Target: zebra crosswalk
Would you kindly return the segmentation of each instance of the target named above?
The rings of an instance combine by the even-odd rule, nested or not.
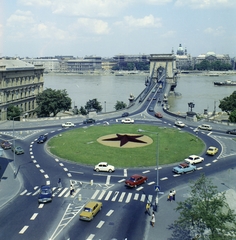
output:
[[[92,196],[88,196],[91,200],[106,201],[116,202],[123,203],[121,202],[128,203],[134,200],[135,201],[139,201],[144,202],[148,201],[152,202],[153,198],[153,195],[146,195],[137,191],[135,192],[127,192],[107,190],[102,190],[98,189],[93,192],[92,191]],[[60,188],[56,187],[55,187],[53,188],[52,189],[53,193],[53,197],[62,198],[73,198],[78,197],[79,194],[83,194],[83,189],[81,188],[76,188],[75,191],[74,195],[70,195],[70,191],[69,187]],[[39,194],[40,188],[41,187],[36,187],[35,186],[34,191],[29,191],[25,190],[19,194],[21,195],[19,196],[35,196]]]

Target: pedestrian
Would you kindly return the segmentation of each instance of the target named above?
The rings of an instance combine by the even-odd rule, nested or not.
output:
[[[75,195],[73,194],[74,192],[74,188],[72,184],[71,183],[70,190],[70,195]]]
[[[58,188],[61,188],[62,187],[61,178],[59,178],[58,181],[57,186],[58,184]]]
[[[154,227],[155,221],[155,216],[154,212],[152,212],[151,223],[152,227]]]
[[[172,192],[172,198],[174,202],[175,200],[176,190],[173,189]]]
[[[149,213],[151,205],[152,204],[148,203],[146,205],[145,215],[147,212],[150,216],[150,211]]]
[[[173,194],[171,190],[168,196],[167,201],[171,201],[170,202],[173,200]]]

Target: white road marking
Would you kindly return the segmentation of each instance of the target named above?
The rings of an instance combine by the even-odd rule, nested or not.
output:
[[[115,201],[119,193],[120,192],[116,191],[113,196],[112,201]]]
[[[59,160],[57,159],[54,160],[57,162],[59,162]]]
[[[63,163],[59,163],[60,166],[64,166],[64,164]]]
[[[101,228],[105,222],[106,221],[100,221],[98,225],[95,227],[100,228]]]
[[[34,156],[29,156],[32,158],[34,158]],[[36,162],[37,162],[37,161],[36,160]]]
[[[68,177],[72,177],[71,173],[67,173]]]
[[[105,199],[103,200],[107,200],[105,201],[109,200],[110,197],[112,193],[112,191],[109,191]]]
[[[85,240],[91,240],[96,236],[94,234],[90,234],[88,238]]]
[[[169,177],[165,177],[160,179],[161,181],[169,179],[167,178]]]
[[[46,185],[50,185],[50,181],[46,181]]]
[[[29,226],[24,226],[19,233],[19,234],[23,234],[27,229]]]
[[[145,187],[140,186],[142,187],[140,187],[135,190],[139,191],[143,189]]]
[[[105,215],[107,216],[111,216],[111,214],[115,211],[113,210],[109,210],[109,212]]]
[[[45,178],[49,178],[49,177],[46,173],[44,176]]]
[[[130,201],[132,194],[133,193],[129,193],[127,197],[125,202],[127,203],[130,202]]]
[[[40,165],[38,164],[34,165],[38,168],[40,168]]]
[[[148,185],[152,185],[156,183],[153,181],[148,183],[146,184]]]
[[[122,179],[118,181],[120,183],[125,181],[125,179]]]
[[[212,164],[210,163],[209,163],[204,166],[210,166]]]
[[[64,194],[68,189],[69,188],[67,188],[63,189],[63,190],[58,196],[58,197],[62,197]]]
[[[99,197],[98,196],[98,200],[101,200],[105,194],[107,192],[104,190],[103,189]]]
[[[127,177],[127,169],[124,169],[124,177]]]
[[[40,169],[41,174],[42,173],[44,173],[46,172],[42,169]]]
[[[91,199],[95,199],[100,190],[96,190],[92,197],[91,198]]]
[[[144,171],[141,173],[145,174],[150,172],[150,170],[146,170],[148,171]]]
[[[106,180],[106,184],[110,184],[110,181],[111,177],[112,176],[108,175]]]
[[[38,208],[43,208],[44,204],[39,204]]]
[[[126,193],[124,192],[122,192],[122,193],[118,201],[118,202],[122,202],[124,197]]]
[[[152,202],[152,200],[153,196],[151,195],[148,196],[148,201],[151,202]]]
[[[24,195],[27,191],[28,190],[24,190],[20,195]]]
[[[28,192],[26,195],[28,196],[31,195],[32,192]]]
[[[35,220],[38,214],[39,213],[34,213],[30,219],[31,220]]]
[[[144,202],[145,200],[146,195],[144,194],[142,194],[140,201]]]
[[[64,171],[68,172],[68,169],[67,168],[63,168],[64,170]]]
[[[33,163],[37,163],[37,162],[34,158]]]
[[[135,193],[134,200],[138,200],[139,194],[137,193]]]
[[[217,162],[219,160],[216,159],[214,160],[213,161],[213,162]]]

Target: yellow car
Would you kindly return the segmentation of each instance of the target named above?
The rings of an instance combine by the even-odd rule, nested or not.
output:
[[[94,202],[88,202],[85,206],[80,214],[80,220],[89,221],[91,221],[96,214],[102,209],[102,202],[92,201]]]
[[[206,153],[209,155],[213,155],[212,156],[216,154],[218,152],[218,148],[216,147],[210,146],[207,151]]]

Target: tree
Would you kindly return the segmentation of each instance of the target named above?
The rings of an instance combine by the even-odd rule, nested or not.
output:
[[[81,111],[79,112],[83,115],[87,115],[87,113],[86,109],[82,106],[81,106],[79,111]]]
[[[123,109],[127,107],[126,103],[125,103],[122,101],[117,101],[115,105],[115,110],[119,110]]]
[[[229,232],[233,235],[236,234],[236,215],[233,210],[230,209],[226,201],[225,193],[218,193],[217,187],[212,184],[211,180],[205,177],[205,175],[201,175],[201,177],[195,182],[191,182],[190,187],[191,189],[189,198],[182,202],[178,202],[176,210],[180,212],[179,218],[175,221],[175,225],[179,228],[186,229],[190,230],[191,237],[198,235],[201,235],[204,239],[204,233],[209,232],[209,238],[213,240],[222,239],[232,239],[233,236],[229,237]]]
[[[229,116],[229,120],[232,122],[236,122],[236,120],[234,116],[235,116],[235,112],[234,112],[236,109],[236,91],[235,91],[228,97],[226,97],[221,100],[220,101],[219,108],[223,111],[227,112]],[[232,117],[231,115],[232,113]]]
[[[22,114],[23,113],[22,109],[13,105],[9,105],[7,109],[7,119],[12,120],[17,117],[21,118],[20,117]]]
[[[63,110],[69,110],[71,106],[71,99],[69,98],[67,93],[65,89],[63,90],[54,90],[50,88],[49,88],[45,90],[36,97],[36,101],[38,105],[38,106],[35,111],[36,112],[38,117],[48,117],[51,115],[56,116],[57,114],[58,113]]]
[[[85,108],[87,112],[92,111],[90,110],[95,110],[96,112],[100,112],[102,111],[102,107],[100,103],[100,102],[97,101],[97,99],[94,99],[90,100],[86,103]]]

